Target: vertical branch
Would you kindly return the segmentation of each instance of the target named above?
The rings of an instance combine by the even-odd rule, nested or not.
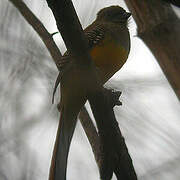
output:
[[[180,27],[180,21],[175,14],[171,6],[167,3],[161,0],[140,0],[142,1],[136,0],[125,0],[126,4],[131,11],[136,22],[138,27],[138,35],[150,49],[156,58],[161,68],[166,76],[178,98],[180,99],[180,54],[179,56],[180,48],[180,35],[179,31]]]

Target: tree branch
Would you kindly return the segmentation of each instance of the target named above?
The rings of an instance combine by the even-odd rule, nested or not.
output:
[[[119,96],[122,94],[119,92],[112,92],[111,90],[103,89],[103,92],[101,91],[93,93],[89,96],[89,100],[92,111],[96,121],[99,132],[98,132],[100,139],[100,150],[101,148],[100,155],[100,163],[99,167],[101,178],[103,180],[110,180],[112,177],[113,172],[114,172],[118,180],[137,180],[137,178],[133,165],[132,160],[130,156],[126,145],[124,139],[122,135],[115,116],[113,108],[116,105],[120,105]]]
[[[115,98],[114,102],[108,98],[107,99],[107,94],[102,91],[101,85],[96,75],[96,71],[92,64],[90,56],[88,53],[88,47],[87,40],[85,39],[83,31],[76,14],[71,1],[66,0],[56,1],[51,0],[47,0],[50,8],[51,8],[56,19],[57,25],[62,35],[68,50],[73,55],[73,59],[77,64],[85,66],[88,71],[92,76],[90,80],[90,86],[85,88],[89,88],[89,93],[88,98],[92,107],[96,121],[99,130],[100,140],[100,145],[99,142],[99,138],[94,126],[90,120],[88,123],[82,123],[88,137],[92,146],[95,157],[100,170],[100,174],[102,179],[111,179],[113,171],[114,171],[118,179],[135,180],[137,179],[132,163],[131,159],[128,153],[126,145],[122,136],[115,117],[113,110],[113,106],[116,105],[117,99]],[[40,28],[37,19],[33,22],[31,18],[36,18],[31,12],[27,14],[28,9],[26,5],[20,0],[10,0],[19,10],[40,36],[54,59],[58,68],[58,62],[61,58],[61,54],[56,46],[55,49],[57,50],[53,53],[55,44],[50,35],[41,23]],[[52,172],[50,178],[51,179],[57,179],[56,175],[53,169],[53,163],[51,167]],[[84,115],[88,113],[84,110],[84,114],[81,113],[80,117],[84,117]],[[101,147],[100,152],[98,143]],[[89,117],[87,116],[86,120],[89,120]],[[54,155],[53,158],[57,158]],[[56,140],[56,144],[58,143]]]
[[[126,0],[126,4],[131,11],[134,18],[136,22],[138,27],[137,32],[138,30],[138,35],[150,49],[156,58],[156,59],[167,78],[180,101],[180,60],[179,56],[180,48],[180,35],[179,31],[180,27],[180,20],[175,14],[171,6],[167,3],[161,0],[154,0],[150,1],[144,0],[138,1],[140,0]]]
[[[55,0],[47,0],[48,5],[51,9],[54,15],[58,29],[61,34],[66,46],[68,51],[71,55],[75,57],[74,60],[75,61],[84,65],[88,65],[88,66],[92,63],[91,58],[88,52],[88,43],[86,38],[85,38],[83,30],[78,18],[78,17],[71,1],[69,0],[63,0],[59,1]]]
[[[17,8],[21,14],[26,20],[33,28],[40,37],[46,46],[48,51],[49,51],[51,56],[55,63],[58,69],[60,69],[59,66],[61,59],[62,56],[58,48],[53,39],[51,34],[49,33],[41,22],[34,14],[26,5],[22,0],[8,0],[11,1],[14,5]],[[98,159],[99,155],[99,139],[98,134],[94,125],[90,117],[88,112],[85,107],[83,107],[79,114],[79,118],[90,143],[96,160],[98,165],[99,157]]]
[[[42,40],[47,48],[47,49],[52,57],[52,58],[58,69],[59,69],[59,62],[61,58],[62,55],[61,54],[50,33],[49,33],[41,22],[34,14],[26,5],[22,0],[8,0],[11,1],[14,6],[18,9],[21,14],[26,20],[33,28],[35,30]]]
[[[86,108],[84,106],[81,110],[80,115],[79,113],[79,118],[82,125],[87,136],[92,148],[94,156],[96,160],[96,162],[99,168],[100,168],[100,141],[99,136],[93,123],[92,122],[92,121]]]

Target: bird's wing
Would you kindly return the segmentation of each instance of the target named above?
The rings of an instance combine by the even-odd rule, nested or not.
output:
[[[85,36],[87,38],[89,47],[90,49],[94,47],[94,46],[98,44],[104,39],[105,35],[105,29],[103,25],[101,24],[93,24],[89,26],[84,30]]]
[[[101,24],[102,25],[95,23],[97,24],[92,24],[85,29],[84,32],[86,38],[87,38],[89,49],[91,49],[96,45],[100,43],[104,39],[105,35],[105,29],[103,25]],[[61,68],[61,71],[64,71],[66,67],[71,60],[71,56],[68,51],[66,51],[63,56],[62,59],[63,60],[59,63],[59,67]],[[52,103],[54,103],[54,96],[58,86],[60,82],[61,76],[64,75],[60,72],[58,75],[58,76],[55,83],[53,92]]]
[[[86,38],[88,42],[88,45],[89,49],[93,48],[94,46],[98,44],[104,39],[105,33],[105,29],[103,25],[101,24],[94,23],[92,24],[85,29],[84,32]],[[68,51],[66,51],[63,56],[63,61],[64,63],[64,60],[67,60],[68,63],[68,58],[69,60],[71,56]],[[63,64],[62,62],[62,66]]]

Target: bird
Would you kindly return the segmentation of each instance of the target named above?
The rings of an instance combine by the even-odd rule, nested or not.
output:
[[[93,62],[98,73],[99,78],[102,84],[105,84],[116,72],[120,70],[127,60],[130,50],[130,34],[128,28],[128,22],[131,14],[118,5],[113,5],[115,6],[106,7],[100,10],[97,14],[97,16],[94,22],[86,28],[84,30],[84,35],[87,40],[89,49],[89,53]],[[85,95],[86,92],[83,91],[83,85],[79,84],[74,84],[75,80],[72,72],[70,80],[68,77],[62,78],[61,71],[56,80],[54,89],[53,94],[53,101],[54,99],[54,95],[58,86],[61,80],[61,95],[60,108],[61,114],[53,155],[50,172],[49,180],[53,180],[53,170],[58,174],[59,180],[66,180],[66,173],[68,154],[71,141],[73,135],[77,120],[77,116],[81,108],[84,104],[86,100]],[[66,68],[72,60],[71,54],[67,51],[64,55],[62,59],[61,69],[66,71]],[[81,90],[81,93],[77,92]]]

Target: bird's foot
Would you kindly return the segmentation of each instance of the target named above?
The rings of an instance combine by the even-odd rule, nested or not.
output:
[[[118,106],[122,105],[122,103],[119,99],[122,93],[123,92],[113,90],[111,89],[103,88],[103,93],[108,97],[108,101],[111,107]]]

